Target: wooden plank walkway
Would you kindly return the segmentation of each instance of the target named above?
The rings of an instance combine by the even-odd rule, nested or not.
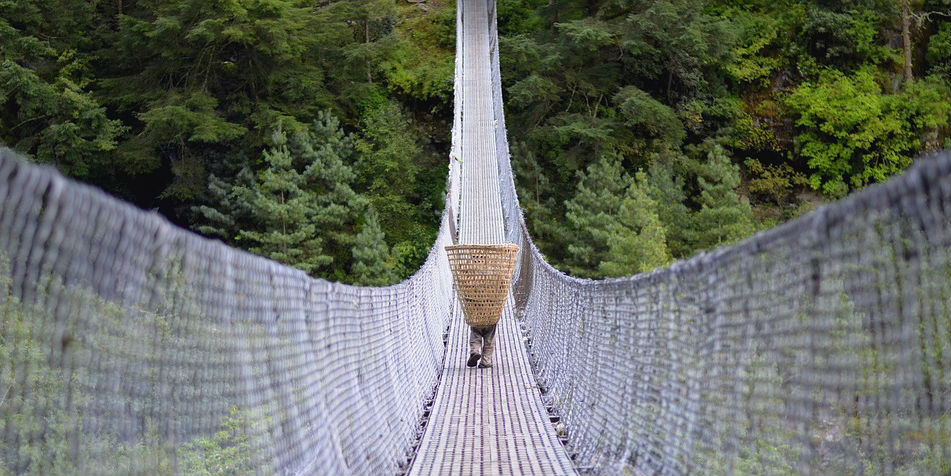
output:
[[[464,363],[468,355],[468,330],[457,301],[454,309],[441,384],[437,392],[428,426],[409,474],[415,476],[444,475],[566,475],[576,473],[551,423],[532,371],[519,327],[513,316],[510,296],[497,332],[494,369],[467,368]],[[462,160],[459,243],[499,243],[503,241],[504,229],[498,182],[489,53],[489,0],[460,0],[462,45],[462,82],[461,91],[463,108],[460,156]]]

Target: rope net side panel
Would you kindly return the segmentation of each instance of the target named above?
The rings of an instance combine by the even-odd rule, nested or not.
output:
[[[510,179],[504,192],[509,239],[524,249],[514,296],[522,318],[530,330],[533,363],[547,399],[568,425],[570,448],[580,469],[602,474],[949,474],[951,470],[951,154],[944,152],[938,157],[923,158],[903,176],[732,247],[705,254],[646,275],[602,281],[580,280],[564,275],[547,264],[527,233]],[[509,169],[506,155],[499,168]]]
[[[447,215],[431,256],[415,276],[398,285],[382,288],[360,288],[311,279],[304,273],[177,229],[159,216],[139,211],[89,187],[68,181],[49,169],[28,165],[6,150],[0,151],[0,474],[395,474],[404,468],[420,433],[420,419],[437,383],[452,292],[449,269],[443,247],[450,244]]]

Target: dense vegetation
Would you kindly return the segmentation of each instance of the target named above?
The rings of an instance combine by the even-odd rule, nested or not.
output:
[[[508,111],[508,122],[520,198],[537,242],[550,259],[571,273],[586,276],[617,276],[648,270],[702,250],[729,243],[802,213],[823,200],[840,198],[850,191],[904,170],[919,153],[948,146],[951,105],[951,3],[946,0],[513,0],[500,2],[500,48]]]
[[[235,0],[210,2],[203,0],[20,0],[0,3],[0,142],[146,208],[156,208],[175,222],[330,279],[375,284],[395,281],[415,271],[432,245],[442,211],[451,110],[455,2],[430,0],[423,6],[390,0]]]
[[[175,222],[330,279],[371,284],[394,282],[414,272],[433,242],[442,205],[451,111],[455,1],[431,0],[420,4],[393,0],[115,0],[20,0],[0,3],[0,142],[144,207],[156,208]],[[951,2],[944,0],[499,0],[501,58],[514,165],[521,199],[538,244],[557,266],[581,276],[614,276],[643,271],[746,236],[906,168],[918,153],[948,146],[951,107]]]

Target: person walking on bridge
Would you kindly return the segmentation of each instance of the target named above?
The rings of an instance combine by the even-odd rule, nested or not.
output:
[[[469,336],[470,352],[466,363],[467,367],[492,368],[496,331],[509,293],[519,247],[513,243],[499,244],[466,244],[446,246],[447,256],[452,274],[454,285],[466,322],[470,329]]]
[[[485,327],[470,327],[470,336],[469,340],[470,348],[470,353],[467,362],[467,367],[491,368],[493,366],[492,361],[492,357],[494,353],[495,347],[494,341],[496,332],[497,324]]]

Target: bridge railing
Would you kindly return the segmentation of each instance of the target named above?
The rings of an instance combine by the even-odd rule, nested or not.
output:
[[[451,244],[449,214],[445,215],[432,253],[418,272],[404,283],[382,288],[362,288],[312,279],[302,272],[178,229],[157,214],[140,211],[88,186],[69,181],[51,169],[28,164],[4,148],[0,152],[0,474],[174,474],[395,474],[404,469],[421,433],[420,422],[442,366],[452,287],[444,246]]]

